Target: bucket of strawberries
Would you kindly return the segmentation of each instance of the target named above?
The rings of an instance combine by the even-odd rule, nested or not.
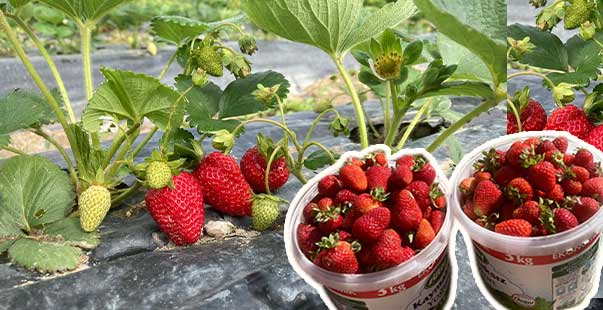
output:
[[[359,152],[346,152],[336,163],[323,171],[307,183],[298,193],[292,202],[286,217],[284,236],[288,258],[295,271],[320,292],[322,298],[331,309],[417,309],[450,308],[453,302],[456,283],[457,272],[453,246],[449,247],[453,219],[447,209],[447,179],[432,155],[422,149],[407,149],[392,155],[388,146],[376,145]]]
[[[603,159],[603,153],[581,140],[566,132],[548,131],[537,131],[510,135],[489,141],[468,154],[458,165],[451,178],[451,207],[459,223],[467,245],[474,276],[480,289],[490,302],[499,308],[516,309],[584,309],[597,291],[600,273],[599,241],[603,223],[603,212],[600,207],[603,200],[603,177],[600,164]]]

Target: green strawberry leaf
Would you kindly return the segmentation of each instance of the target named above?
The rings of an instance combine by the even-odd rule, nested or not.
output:
[[[52,123],[56,120],[55,115],[45,99],[38,94],[33,92],[19,90],[10,93],[4,97],[0,98],[0,147],[10,144],[8,136],[11,133],[16,131],[40,126]]]
[[[565,45],[568,53],[568,60],[569,64],[576,72],[581,73],[588,74],[590,78],[596,79],[598,71],[598,69],[601,65],[602,60],[600,55],[601,47],[593,40],[584,41],[578,34],[568,40]],[[594,39],[599,40],[603,40],[603,33],[598,32],[595,35]]]
[[[17,228],[29,232],[37,228],[64,218],[72,209],[75,197],[73,187],[67,173],[47,159],[36,156],[17,156],[0,163],[0,191],[3,195],[4,207],[0,209],[0,233],[4,234],[12,232]]]
[[[311,153],[311,154],[304,159],[304,167],[311,170],[315,171],[320,169],[326,166],[333,164],[328,154],[324,150],[320,149]],[[333,154],[336,160],[339,158],[339,154]]]
[[[482,82],[464,81],[458,81],[456,82],[449,82],[441,84],[441,87],[438,88],[419,95],[418,98],[425,98],[443,96],[471,96],[485,98],[494,97],[494,92],[488,84]]]
[[[554,72],[547,75],[547,76],[555,85],[559,85],[561,83],[566,83],[574,85],[588,87],[590,84],[590,80],[592,76],[590,73],[576,72],[562,73]],[[548,84],[544,86],[549,89],[550,87]]]
[[[7,240],[5,241],[0,241],[0,254],[2,254],[10,248],[16,241],[17,240]]]
[[[86,249],[93,249],[100,243],[99,236],[97,232],[88,233],[82,230],[79,219],[70,217],[71,218],[65,218],[51,224],[43,229],[44,234],[61,237],[66,245],[75,246]]]
[[[495,86],[506,81],[506,46],[505,42],[506,34],[506,0],[415,0],[415,4],[430,22],[434,24],[441,33],[473,52],[488,68]]]
[[[0,190],[0,239],[3,244],[8,244],[12,240],[16,239],[23,235],[23,233],[17,222],[15,222],[13,217],[8,206],[5,201],[4,196]]]
[[[258,84],[268,87],[279,85],[278,95],[284,100],[288,94],[290,84],[282,74],[272,71],[267,71],[259,73],[254,73],[245,78],[238,79],[229,84],[224,91],[220,104],[219,115],[220,119],[239,116],[255,113],[266,110],[271,107],[267,106],[262,102],[253,94],[257,89]]]
[[[102,123],[102,117],[107,116],[111,117],[116,121],[128,120],[134,123],[141,123],[145,117],[161,130],[165,130],[169,119],[172,105],[180,98],[180,94],[173,89],[164,85],[155,78],[144,74],[102,67],[101,71],[107,80],[97,89],[85,110],[82,119],[83,124],[85,129],[91,132],[98,132]],[[183,115],[176,115],[173,127],[178,127]],[[177,111],[182,114],[183,108]],[[181,101],[179,107],[184,106]]]
[[[549,32],[542,31],[535,27],[517,24],[513,24],[508,27],[508,36],[516,40],[521,40],[526,37],[530,37],[530,42],[536,46],[533,49],[527,52],[518,59],[520,63],[542,68],[562,71],[566,72],[568,68],[568,52],[566,47],[557,36]]]
[[[24,6],[30,2],[32,1],[30,0],[10,0],[8,1],[13,8],[19,8]]]
[[[200,116],[209,116],[213,117],[219,110],[220,100],[224,92],[217,85],[212,82],[208,82],[205,86],[201,87],[195,86],[186,96],[188,100],[187,113],[192,120]],[[192,81],[190,76],[179,75],[176,79],[176,87],[179,91],[183,92],[192,86]]]
[[[452,79],[474,80],[492,83],[492,77],[488,68],[485,63],[468,49],[460,44],[441,34],[437,34],[436,41],[441,56],[445,63],[458,65],[457,69],[452,76]]]
[[[62,272],[76,269],[83,261],[82,252],[80,248],[48,242],[26,239],[19,239],[8,249],[8,253],[11,260],[19,265],[28,269],[46,273]]]
[[[61,11],[79,23],[83,24],[86,23],[94,23],[113,9],[130,0],[40,0],[40,2]]]
[[[151,27],[152,33],[167,41],[175,44],[179,46],[187,40],[196,37],[208,29],[209,25],[200,21],[180,16],[157,16],[151,22]]]
[[[307,44],[319,48],[329,54],[334,55],[345,52],[360,43],[378,35],[386,29],[393,28],[414,14],[415,10],[411,0],[400,0],[385,6],[366,19],[363,13],[363,0],[243,0],[241,4],[243,10],[252,21],[261,28],[289,40]]]
[[[451,135],[445,140],[444,144],[445,146],[448,150],[450,157],[454,164],[458,164],[462,159],[464,155],[463,147],[461,143],[455,135]]]

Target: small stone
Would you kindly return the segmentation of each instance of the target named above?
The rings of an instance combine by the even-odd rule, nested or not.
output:
[[[209,221],[205,226],[206,233],[210,236],[218,239],[222,239],[227,236],[233,233],[236,227],[231,223],[227,221]]]

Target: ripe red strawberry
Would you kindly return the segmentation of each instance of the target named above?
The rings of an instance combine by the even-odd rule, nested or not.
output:
[[[560,203],[564,200],[565,196],[562,186],[558,184],[555,184],[553,188],[549,191],[545,193],[545,197],[556,202]]]
[[[304,207],[303,211],[303,215],[305,223],[313,223],[314,220],[319,209],[317,203],[311,202]]]
[[[341,226],[341,228],[346,230],[351,231],[354,223],[358,217],[362,215],[360,212],[353,208],[352,208],[347,210],[347,211],[343,216],[343,220]]]
[[[246,181],[240,169],[235,160],[231,157],[219,152],[214,152],[204,158],[199,166],[193,173],[203,187],[203,194],[207,203],[214,207],[217,211],[233,216],[251,216],[252,194],[252,189]]]
[[[561,232],[566,231],[575,227],[578,225],[578,221],[575,215],[568,210],[563,208],[557,208],[554,212],[554,222],[557,232]]]
[[[386,229],[379,239],[371,248],[372,256],[374,259],[374,265],[377,270],[382,270],[396,266],[408,260],[414,256],[414,251],[408,251],[408,249],[404,249],[401,244],[402,242],[400,237],[396,231],[392,229]]]
[[[418,249],[422,249],[426,247],[435,239],[436,233],[428,220],[423,219],[419,225],[413,239],[413,246]]]
[[[600,202],[603,202],[603,177],[596,177],[588,180],[583,184],[582,193],[581,191],[582,196],[590,197],[595,199]]]
[[[329,175],[320,180],[317,187],[320,195],[326,197],[334,197],[343,187],[342,182],[337,178],[338,177],[333,175]]]
[[[367,168],[378,165],[381,166],[388,166],[387,158],[385,154],[383,153],[373,153],[375,154],[370,154],[365,160],[365,167]]]
[[[369,244],[377,241],[385,229],[389,226],[391,215],[390,210],[384,207],[380,207],[372,210],[358,218],[354,223],[352,229],[353,235],[365,244]]]
[[[327,210],[323,210],[317,213],[315,220],[317,224],[318,229],[320,230],[322,234],[329,234],[339,229],[342,225],[343,220],[343,216],[341,215],[341,211],[339,207],[331,206]]]
[[[425,209],[431,205],[430,190],[431,190],[430,186],[426,183],[422,181],[414,181],[405,188],[405,189],[411,192],[418,204],[421,209]]]
[[[388,192],[388,181],[392,173],[390,168],[384,166],[376,165],[368,168],[366,172],[367,184],[367,190],[371,190],[379,188],[383,190],[383,192]]]
[[[529,151],[530,147],[523,142],[521,141],[515,141],[509,148],[506,153],[506,162],[510,165],[516,167],[520,167],[522,166],[522,162],[521,155]]]
[[[389,185],[391,189],[402,189],[409,185],[413,180],[413,173],[410,166],[402,165],[396,168],[394,172],[391,176],[389,180]]]
[[[359,167],[351,164],[347,164],[341,168],[339,177],[344,185],[344,187],[358,193],[363,192],[367,190],[368,183],[367,178],[363,170]]]
[[[580,166],[587,169],[589,172],[595,167],[594,158],[591,152],[585,149],[579,149],[575,154],[573,162],[574,165]]]
[[[540,207],[538,203],[534,201],[527,201],[518,208],[513,211],[513,218],[518,219],[522,219],[528,221],[531,225],[536,225],[540,224]]]
[[[317,202],[318,210],[317,212],[323,211],[327,211],[331,208],[334,207],[334,200],[328,197],[324,197]]]
[[[532,137],[528,138],[523,142],[526,146],[531,147],[532,147],[535,149],[542,142],[541,138],[537,137]]]
[[[372,210],[379,207],[382,207],[382,203],[379,201],[375,200],[373,196],[371,194],[365,193],[358,196],[357,197],[354,201],[352,205],[355,210],[361,214],[363,214],[367,213]]]
[[[536,153],[539,154],[545,154],[546,152],[553,151],[559,151],[558,149],[553,142],[554,141],[548,140],[543,140],[536,148]]]
[[[548,191],[552,190],[555,185],[557,181],[557,173],[555,168],[552,163],[544,161],[529,168],[528,173],[529,178],[532,183],[535,187],[544,191]]]
[[[478,171],[480,172],[476,172],[474,175],[476,179],[476,184],[486,180],[492,180],[492,176],[491,173],[483,171]]]
[[[412,168],[413,174],[413,180],[422,181],[428,184],[432,184],[434,182],[436,175],[435,169],[433,167],[423,156],[419,156],[415,158],[415,163]]]
[[[307,257],[311,257],[318,249],[317,243],[320,241],[322,236],[318,228],[312,225],[308,224],[300,224],[297,229],[297,235],[299,246],[301,250]]]
[[[461,193],[467,197],[471,197],[473,195],[476,185],[476,181],[475,177],[467,177],[461,181],[460,185],[459,185]]]
[[[202,188],[198,181],[190,174],[186,172],[182,172],[178,175],[172,177],[173,183],[173,187],[166,187],[159,189],[150,189],[145,196],[145,200],[147,208],[150,214],[157,223],[162,231],[177,245],[183,245],[192,244],[198,241],[200,237],[204,223],[204,209]]]
[[[568,105],[562,108],[555,109],[550,116],[545,127],[546,130],[566,131],[581,139],[586,138],[587,134],[593,129],[593,125],[583,110],[573,105]]]
[[[522,131],[539,131],[543,129],[546,124],[547,120],[547,115],[545,111],[540,103],[534,100],[530,99],[527,105],[525,106],[518,112],[520,116],[520,121],[522,125]],[[518,132],[518,126],[516,117],[512,111],[507,111],[507,134],[512,134]]]
[[[323,238],[320,243],[321,250],[318,256],[315,258],[314,263],[327,270],[338,273],[354,274],[358,272],[359,265],[355,255],[356,249],[352,245],[352,244],[345,241],[340,241],[338,235],[334,234]]]
[[[580,194],[582,190],[582,184],[580,181],[571,179],[566,179],[561,182],[561,185],[564,193],[567,195],[571,196]]]
[[[521,174],[516,168],[506,165],[498,169],[494,175],[493,180],[499,185],[504,187],[505,186],[513,179],[521,176]]]
[[[266,193],[265,179],[265,175],[267,167],[267,162],[266,157],[262,154],[257,146],[248,150],[241,159],[240,165],[243,175],[255,193]],[[286,162],[285,157],[283,156],[274,160],[271,165],[269,175],[269,187],[270,191],[274,191],[280,188],[288,181],[289,173]]]
[[[558,150],[563,153],[566,153],[567,151],[568,146],[568,142],[567,138],[563,137],[558,137],[553,140],[553,143]]]
[[[433,200],[433,206],[438,209],[442,209],[446,208],[446,197],[443,195],[439,196],[438,196],[434,199]]]
[[[502,200],[502,193],[495,183],[491,181],[487,180],[479,183],[476,187],[474,192],[473,199],[473,206],[474,212],[478,217],[487,216],[494,212],[499,207]]]
[[[396,161],[397,167],[404,166],[408,166],[406,167],[412,168],[412,165],[413,167],[415,163],[414,160],[414,156],[410,155],[404,155]]]
[[[594,199],[589,197],[582,197],[576,205],[572,208],[573,213],[576,217],[578,219],[579,223],[583,223],[587,221],[591,217],[598,212],[600,207],[598,202]]]
[[[592,145],[598,149],[603,151],[603,125],[598,125],[591,131],[588,134],[584,140],[586,142]]]
[[[523,202],[527,201],[532,200],[533,196],[533,189],[530,183],[525,179],[520,177],[512,180],[507,185],[505,193],[507,198],[513,202],[517,205],[521,205]]]
[[[474,212],[472,200],[468,200],[463,206],[463,211],[470,219],[475,221],[478,217]]]
[[[443,225],[444,221],[445,221],[446,213],[440,210],[433,210],[429,218],[429,221],[436,234],[438,233]]]
[[[504,200],[501,207],[500,206],[499,215],[499,220],[502,221],[513,219],[513,213],[517,208],[517,206],[513,203],[509,201],[505,200]],[[487,223],[488,221],[489,223],[490,219],[485,219]]]
[[[351,191],[346,189],[345,189],[338,191],[335,197],[335,203],[338,204],[342,205],[349,204],[351,205],[357,199],[358,195],[357,195]]]
[[[571,170],[572,172],[575,176],[576,180],[577,180],[581,183],[583,183],[587,181],[590,177],[590,173],[589,172],[586,168],[579,166],[572,166]]]
[[[357,166],[364,170],[365,166],[365,162],[357,158],[353,158],[349,160],[349,164]]]
[[[411,231],[417,229],[423,217],[423,214],[421,209],[410,192],[407,190],[402,190],[397,196],[392,212],[391,216],[393,225],[397,228],[404,232]]]
[[[500,223],[495,226],[495,232],[502,234],[511,236],[524,237],[530,237],[532,234],[532,225],[525,220],[521,219],[510,219],[512,220],[507,220]]]
[[[565,154],[563,160],[563,161],[566,166],[570,166],[573,165],[574,157],[575,159],[574,155],[570,154]]]

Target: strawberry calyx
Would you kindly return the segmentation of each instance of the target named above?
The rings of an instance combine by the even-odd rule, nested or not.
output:
[[[542,154],[537,154],[535,150],[535,148],[532,144],[532,146],[523,149],[522,152],[519,157],[520,158],[520,162],[523,168],[529,168],[543,161],[544,159],[544,155]]]
[[[424,157],[422,155],[418,155],[414,157],[414,164],[411,168],[412,171],[415,172],[421,171],[428,162],[428,160]]]
[[[319,223],[325,223],[329,221],[330,220],[335,220],[336,218],[342,214],[341,209],[339,206],[332,206],[325,210],[321,210],[317,208],[312,209],[316,212],[315,221]]]
[[[502,155],[494,148],[491,148],[490,150],[482,152],[483,157],[474,163],[474,169],[486,172],[495,173],[501,166]]]
[[[539,199],[540,215],[540,221],[542,225],[546,231],[553,234],[557,232],[554,221],[554,213],[549,202],[541,198]]]
[[[370,194],[373,199],[374,200],[380,202],[385,202],[390,197],[390,193],[386,192],[385,192],[384,188],[380,187],[375,187],[377,188],[373,188],[370,192]]]

